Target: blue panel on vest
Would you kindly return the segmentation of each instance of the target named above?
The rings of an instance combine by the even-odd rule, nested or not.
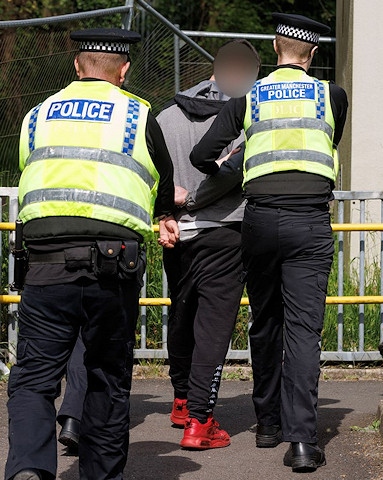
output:
[[[286,100],[315,100],[315,83],[297,82],[282,82],[280,83],[274,83],[259,86],[259,102]]]
[[[110,122],[114,106],[114,103],[82,99],[73,99],[57,102],[53,102],[50,106],[47,115],[46,120],[72,120],[102,122]]]

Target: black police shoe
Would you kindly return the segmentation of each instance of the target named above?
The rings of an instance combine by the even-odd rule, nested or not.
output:
[[[26,469],[17,473],[13,478],[13,480],[41,480],[42,478],[38,470],[32,469]]]
[[[292,442],[284,457],[283,465],[292,467],[292,472],[314,472],[318,467],[326,465],[326,461],[324,451],[315,444],[299,442]]]
[[[282,436],[281,427],[278,425],[266,426],[257,424],[256,433],[256,446],[260,448],[273,448],[277,446],[282,440]]]
[[[58,441],[62,444],[73,450],[78,449],[80,422],[76,419],[69,417],[67,417],[62,426],[62,428],[58,438]]]

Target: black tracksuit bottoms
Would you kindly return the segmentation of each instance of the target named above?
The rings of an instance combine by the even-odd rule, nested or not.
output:
[[[187,398],[191,417],[204,421],[213,410],[217,400],[223,365],[236,321],[241,297],[243,292],[242,273],[240,223],[231,226],[206,229],[191,240],[180,242],[174,249],[164,250],[164,265],[168,279],[172,304],[169,312],[168,335],[169,371],[176,398]]]

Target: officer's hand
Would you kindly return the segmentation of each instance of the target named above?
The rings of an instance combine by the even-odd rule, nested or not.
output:
[[[173,216],[169,216],[159,221],[159,229],[160,235],[158,241],[160,245],[166,248],[173,248],[175,244],[179,239],[179,230],[177,221],[175,220]]]
[[[233,154],[238,153],[241,149],[241,147],[236,147],[225,156],[215,161],[219,167],[223,162],[228,160]]]

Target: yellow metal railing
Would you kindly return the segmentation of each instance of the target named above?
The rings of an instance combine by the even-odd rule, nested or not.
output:
[[[8,231],[15,230],[15,223],[13,222],[1,222],[0,225],[0,230],[4,230]]]
[[[327,296],[326,299],[326,304],[330,304],[332,305],[339,304],[378,304],[383,303],[383,296]],[[148,298],[139,298],[139,306],[169,306],[171,303],[169,298]],[[20,303],[21,295],[6,295],[0,295],[0,303],[8,304],[15,303]],[[242,297],[240,304],[245,306],[249,304],[249,299],[246,297]]]
[[[333,231],[337,232],[340,231],[383,231],[383,223],[376,223],[378,224],[370,223],[357,224],[349,223],[342,223],[340,224],[332,224],[331,226]]]
[[[378,296],[330,296],[326,297],[326,304],[376,304],[383,303],[383,296],[376,295]],[[383,231],[383,223],[365,223],[363,224],[343,223],[341,224],[332,224],[331,227],[334,232],[345,231]],[[139,302],[140,306],[166,306],[170,305],[170,298],[140,298]],[[0,304],[4,303],[8,304],[13,303],[20,303],[21,295],[0,295]],[[0,222],[0,230],[11,231],[15,229],[15,223],[9,222]],[[249,300],[247,297],[243,297],[241,301],[241,305],[249,305]],[[158,225],[154,225],[153,229],[156,232],[160,231]]]

